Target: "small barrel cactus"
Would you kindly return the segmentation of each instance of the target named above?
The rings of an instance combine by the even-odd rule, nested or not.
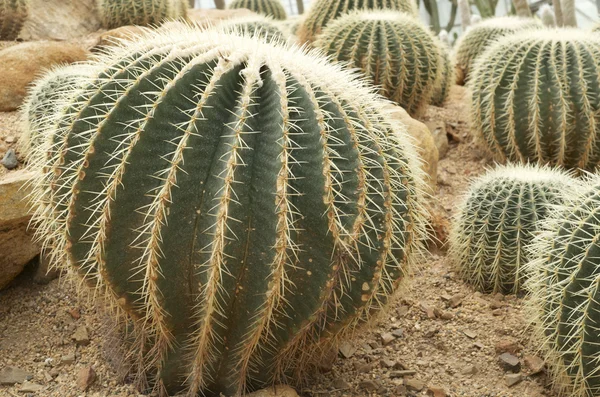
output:
[[[181,0],[97,0],[97,5],[101,18],[102,23],[104,28],[111,29],[127,25],[133,25],[146,26],[157,25],[169,19],[174,19],[186,16],[187,8],[182,9],[181,4]]]
[[[542,28],[542,24],[539,20],[531,18],[509,17],[499,17],[485,20],[473,26],[461,36],[455,45],[455,62],[465,80],[469,79],[475,60],[499,38],[510,35],[523,30],[538,29]]]
[[[280,28],[275,24],[272,18],[259,15],[251,15],[251,16],[236,18],[223,22],[218,26],[235,31],[248,36],[259,37],[268,41],[271,40],[284,40],[284,34]]]
[[[500,161],[540,162],[572,168],[593,169],[600,163],[600,72],[600,37],[581,30],[558,29],[554,30],[532,31],[507,37],[499,41],[481,56],[472,76],[472,126],[480,142]]]
[[[284,20],[288,17],[283,6],[279,0],[234,0],[229,4],[229,8],[232,9],[245,8],[259,14],[268,16],[278,20]]]
[[[545,27],[556,27],[557,23],[556,22],[556,17],[553,9],[551,5],[547,4],[545,4],[540,7],[539,13],[540,19]]]
[[[437,85],[441,84],[442,61],[440,57],[441,45],[428,28],[415,18],[405,13],[390,11],[379,11],[373,12],[355,11],[331,22],[314,43],[314,47],[322,50],[334,60],[349,63],[350,66],[359,68],[380,90],[381,94],[402,106],[411,116],[418,116],[423,112],[431,100]]]
[[[600,180],[597,176],[588,181],[588,187],[578,194],[573,193],[573,197],[563,206],[554,210],[547,219],[541,234],[530,247],[532,260],[527,267],[532,276],[526,286],[532,292],[526,308],[534,325],[536,341],[543,350],[559,395],[567,397],[600,397],[600,374],[598,370],[600,359],[600,247],[597,243],[600,239]]]
[[[441,72],[438,83],[437,83],[430,103],[435,106],[442,106],[446,100],[452,87],[456,81],[456,71],[446,44],[441,39],[439,44],[441,67]]]
[[[29,7],[29,0],[0,0],[0,40],[8,41],[17,39],[24,23],[28,15]]]
[[[579,182],[564,171],[536,166],[519,166],[509,165],[496,168],[474,181],[460,206],[451,230],[449,256],[463,279],[482,292],[519,293],[527,276],[524,267],[529,258],[526,249],[538,231],[538,226],[546,217],[553,206],[563,204],[568,196],[579,186]]]
[[[418,9],[415,0],[313,0],[314,4],[312,4],[302,24],[298,30],[298,35],[299,39],[302,43],[313,42],[316,38],[330,22],[349,12],[355,11],[380,10],[391,10],[403,12],[417,17]]]
[[[43,170],[36,182],[36,203],[39,232],[53,248],[58,265],[70,267],[91,285],[101,289],[128,320],[133,333],[131,356],[161,394],[185,391],[190,395],[231,395],[278,382],[302,378],[339,339],[380,310],[405,277],[421,244],[425,216],[420,196],[424,185],[416,153],[405,127],[391,122],[384,109],[385,102],[352,73],[345,71],[318,54],[212,29],[202,32],[180,24],[111,49],[91,66],[96,74],[72,94],[73,100],[58,107],[50,123],[55,129],[31,156],[32,166]]]

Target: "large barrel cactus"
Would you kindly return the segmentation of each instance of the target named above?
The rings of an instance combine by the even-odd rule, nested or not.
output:
[[[563,204],[568,196],[580,186],[579,182],[563,171],[537,166],[518,166],[511,165],[498,167],[475,180],[469,189],[464,200],[460,205],[450,233],[450,247],[449,256],[464,280],[483,292],[519,293],[528,275],[524,269],[529,257],[526,249],[539,230],[539,226],[554,206]]]
[[[436,84],[431,101],[431,104],[435,106],[442,106],[448,97],[451,89],[456,81],[456,71],[448,49],[445,43],[438,39],[441,59],[441,72],[438,83]]]
[[[101,18],[102,23],[104,28],[111,29],[127,25],[131,25],[148,26],[157,25],[166,20],[185,17],[188,9],[181,7],[181,0],[97,0],[97,5]]]
[[[345,14],[349,12],[363,10],[392,10],[404,12],[410,15],[417,16],[418,10],[415,0],[314,0],[302,24],[298,30],[298,34],[299,40],[303,43],[311,42],[315,40],[318,34],[320,34],[327,24]]]
[[[92,65],[96,74],[73,91],[71,101],[60,102],[44,143],[31,156],[32,166],[44,170],[35,185],[39,231],[53,247],[59,267],[63,262],[93,286],[98,286],[130,322],[134,342],[130,355],[161,394],[186,390],[191,395],[230,395],[270,384],[300,378],[322,358],[322,354],[380,309],[403,281],[422,239],[424,216],[419,195],[423,185],[416,153],[404,126],[389,122],[381,99],[351,73],[329,63],[325,58],[294,48],[212,30],[203,32],[180,26],[151,33],[144,39],[114,48]]]
[[[524,30],[541,29],[542,25],[539,20],[531,18],[509,17],[500,17],[487,19],[477,24],[464,33],[455,44],[455,62],[465,80],[469,80],[475,60],[493,44],[497,40],[501,38]]]
[[[472,91],[472,126],[481,143],[499,160],[526,161],[545,163],[571,168],[594,169],[600,161],[600,57],[600,37],[584,31],[563,29],[557,30],[532,31],[504,38],[494,45],[482,55],[475,68],[471,85]]]
[[[278,20],[284,20],[288,17],[283,6],[279,0],[233,0],[229,5],[229,9],[245,8],[250,10],[259,14],[268,16]]]
[[[329,24],[314,43],[314,47],[321,49],[334,60],[346,62],[351,66],[359,68],[380,90],[381,94],[396,102],[406,110],[411,116],[420,115],[429,103],[438,85],[441,85],[442,66],[441,51],[441,43],[433,35],[426,26],[411,16],[404,13],[389,11],[365,12],[357,11],[343,16]]]
[[[589,187],[549,216],[542,233],[531,247],[531,253],[534,258],[527,266],[532,274],[527,286],[531,291],[531,299],[527,301],[529,314],[534,322],[539,346],[544,348],[557,390],[562,397],[600,397],[600,374],[598,370],[600,358],[600,247],[598,243],[600,236],[600,178],[594,177]]]
[[[29,5],[29,0],[0,0],[0,40],[8,41],[17,39],[24,23],[28,15]]]

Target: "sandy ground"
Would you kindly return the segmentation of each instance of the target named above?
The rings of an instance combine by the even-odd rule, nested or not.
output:
[[[436,396],[503,397],[551,396],[544,373],[531,376],[524,358],[535,354],[528,340],[527,328],[522,312],[522,300],[514,296],[485,295],[475,292],[454,274],[443,249],[434,248],[415,272],[410,288],[373,329],[348,342],[331,368],[325,368],[306,388],[297,391],[305,396],[412,396],[432,395],[437,390]],[[107,340],[102,314],[86,301],[77,297],[71,284],[56,280],[45,286],[33,284],[30,273],[24,273],[10,287],[0,293],[0,367],[15,366],[31,373],[33,382],[44,387],[41,391],[28,394],[32,396],[64,397],[77,396],[140,396],[116,371],[106,351]],[[468,94],[464,88],[455,87],[445,108],[431,108],[423,121],[443,121],[451,138],[449,152],[439,164],[436,212],[438,220],[437,234],[443,239],[447,222],[470,178],[482,173],[489,164],[485,156],[476,149],[468,132]],[[507,373],[499,363],[498,356],[506,350],[521,358],[523,381],[511,387],[507,386]],[[97,377],[86,393],[77,386],[78,374],[91,366]],[[19,386],[0,386],[0,396],[23,396]],[[0,154],[7,148],[5,132],[0,138]],[[87,331],[88,336],[77,343],[73,337]],[[5,114],[0,117],[3,122],[12,117]]]

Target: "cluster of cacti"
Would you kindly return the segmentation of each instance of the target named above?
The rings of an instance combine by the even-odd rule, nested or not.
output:
[[[547,163],[571,168],[594,169],[600,161],[600,37],[581,30],[560,29],[556,30],[530,31],[504,38],[492,46],[480,58],[475,67],[471,82],[472,96],[472,126],[481,144],[485,147],[500,161],[504,160]]]
[[[28,15],[29,9],[29,0],[0,0],[0,40],[7,41],[17,39],[24,23]]]
[[[259,14],[268,16],[278,20],[284,20],[288,17],[283,6],[279,0],[234,0],[229,4],[229,8],[232,9],[245,8]]]
[[[542,233],[529,248],[534,259],[527,266],[531,274],[527,287],[532,292],[527,304],[529,314],[535,325],[538,346],[543,348],[553,376],[556,388],[561,396],[578,397],[595,397],[600,395],[600,374],[599,369],[600,353],[600,247],[598,243],[600,236],[600,180],[596,175],[581,193],[572,192],[573,198],[561,208],[556,208],[548,218]]]
[[[436,86],[430,103],[435,106],[442,106],[446,100],[450,92],[451,87],[456,83],[456,71],[450,55],[449,50],[445,42],[439,39],[440,58],[441,66],[441,73],[439,79],[439,81]]]
[[[511,165],[499,167],[476,179],[470,187],[463,201],[458,208],[458,213],[451,229],[449,256],[463,279],[480,291],[487,293],[517,293],[522,291],[523,284],[528,275],[524,268],[529,258],[527,247],[539,230],[539,226],[554,206],[563,204],[567,198],[579,185],[578,181],[565,172],[537,166],[518,166]]]
[[[368,12],[354,11],[331,22],[313,44],[315,48],[321,49],[335,61],[349,62],[350,66],[359,68],[372,83],[380,88],[380,93],[400,105],[412,116],[420,115],[430,102],[437,87],[440,83],[442,74],[441,43],[432,34],[430,30],[419,21],[408,14],[392,11],[374,11]]]
[[[456,65],[460,70],[465,80],[469,80],[475,60],[499,38],[513,34],[520,31],[542,28],[540,21],[532,18],[506,17],[498,17],[485,20],[473,26],[461,36],[455,45],[455,61]]]
[[[111,29],[127,25],[132,25],[147,26],[158,25],[166,20],[180,18],[185,18],[187,13],[187,5],[184,4],[184,0],[97,0],[97,6],[101,19],[104,28]]]
[[[417,6],[414,0],[312,0],[315,2],[311,6],[303,22],[298,31],[298,37],[302,43],[313,42],[329,23],[334,20],[345,14],[353,11],[382,10],[391,10],[403,12],[411,15],[416,16],[418,12]]]
[[[260,15],[253,15],[251,16],[236,18],[224,22],[219,26],[249,36],[256,36],[266,40],[284,40],[284,34],[281,29],[279,29],[271,18]]]
[[[42,171],[36,183],[36,215],[40,225],[38,233],[52,243],[58,265],[68,266],[92,285],[106,291],[107,298],[125,314],[133,328],[131,355],[160,394],[185,389],[191,395],[228,395],[299,377],[344,335],[371,317],[400,285],[421,242],[424,218],[420,194],[423,184],[417,155],[404,126],[390,122],[384,110],[385,102],[352,73],[330,63],[318,54],[213,30],[203,32],[180,26],[151,33],[143,39],[112,48],[90,66],[95,73],[74,91],[70,102],[58,103],[43,143],[34,149],[29,162]]]

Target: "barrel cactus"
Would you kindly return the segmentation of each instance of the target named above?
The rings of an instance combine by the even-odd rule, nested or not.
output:
[[[298,34],[299,38],[302,43],[313,42],[316,38],[330,22],[349,12],[363,10],[361,11],[374,10],[393,10],[403,12],[414,16],[418,16],[418,9],[415,0],[314,0],[302,24],[298,30]]]
[[[234,0],[229,4],[229,8],[232,9],[245,8],[259,14],[268,16],[278,20],[285,20],[287,17],[285,10],[283,6],[279,0]]]
[[[404,13],[391,11],[364,12],[354,11],[330,23],[314,43],[314,47],[321,49],[334,60],[348,62],[350,66],[359,68],[380,90],[383,95],[402,106],[411,116],[420,115],[430,102],[436,88],[440,84],[442,72],[441,43],[433,35],[428,28],[415,18]]]
[[[531,278],[527,285],[531,292],[531,297],[527,302],[527,310],[535,326],[537,342],[544,350],[557,390],[561,396],[578,397],[600,397],[600,376],[598,364],[600,360],[600,288],[600,249],[598,242],[600,235],[600,178],[594,177],[589,186],[562,207],[555,210],[548,218],[542,233],[531,246],[531,254],[534,259],[527,265],[531,272]]]
[[[451,59],[449,51],[446,45],[443,41],[438,39],[440,41],[439,44],[441,67],[441,72],[438,83],[437,83],[432,97],[431,104],[435,106],[442,106],[446,100],[452,87],[456,81],[456,76],[455,67]]]
[[[135,25],[146,26],[157,25],[166,20],[185,17],[187,10],[181,7],[181,0],[97,0],[97,5],[101,18],[102,23],[105,28],[111,29],[127,25]]]
[[[107,299],[123,312],[133,332],[131,354],[159,393],[186,391],[190,395],[220,396],[240,393],[277,382],[301,379],[330,347],[377,312],[400,285],[421,245],[424,217],[420,193],[424,187],[416,153],[404,126],[389,121],[384,101],[355,76],[316,53],[211,29],[199,32],[182,24],[152,32],[138,41],[124,42],[90,65],[96,74],[72,93],[73,100],[58,107],[51,123],[55,129],[31,156],[33,166],[44,170],[36,182],[36,213],[40,232],[52,246],[59,266],[67,266],[93,286],[106,291]]]
[[[600,37],[581,30],[560,29],[528,32],[504,38],[483,54],[475,68],[472,80],[472,125],[479,140],[498,160],[525,161],[545,163],[571,168],[594,169],[600,161],[600,100]]]
[[[28,15],[29,4],[29,0],[0,0],[0,40],[8,41],[17,39],[24,23]]]
[[[564,171],[555,170],[546,167],[509,165],[498,167],[475,180],[469,189],[459,209],[451,230],[449,256],[463,279],[482,292],[519,293],[528,274],[524,269],[529,257],[526,248],[531,242],[538,231],[538,226],[547,216],[554,206],[564,203],[567,196],[580,186],[579,182]]]
[[[498,39],[524,30],[539,29],[543,27],[539,20],[531,18],[509,17],[499,17],[485,20],[473,26],[459,38],[455,45],[455,62],[465,80],[469,80],[475,60]]]
[[[280,28],[275,24],[272,18],[259,15],[251,15],[251,16],[236,18],[223,22],[220,26],[226,29],[229,29],[250,36],[257,36],[267,40],[284,40],[284,34]]]

